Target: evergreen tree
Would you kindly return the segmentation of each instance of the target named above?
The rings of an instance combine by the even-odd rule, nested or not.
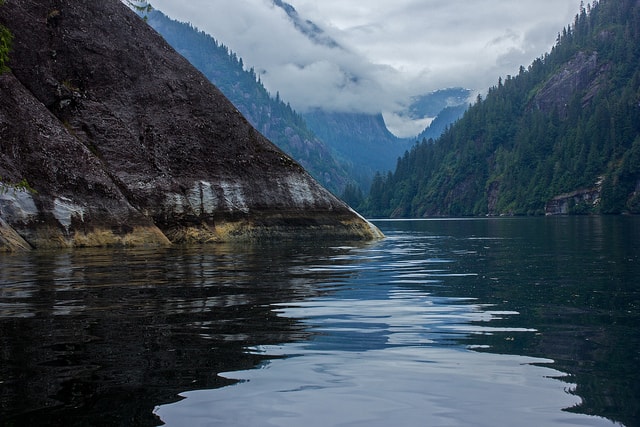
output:
[[[359,186],[353,183],[350,183],[345,186],[345,188],[341,196],[341,199],[354,208],[358,208],[362,204],[364,200],[364,196]]]

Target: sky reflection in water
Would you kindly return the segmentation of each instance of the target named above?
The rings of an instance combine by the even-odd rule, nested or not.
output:
[[[154,412],[169,426],[191,425],[262,426],[445,426],[551,425],[612,426],[611,420],[563,411],[580,404],[581,398],[572,393],[575,386],[565,374],[553,368],[553,359],[491,353],[492,345],[483,343],[483,337],[498,337],[506,341],[540,333],[535,328],[504,325],[498,321],[519,316],[518,311],[499,308],[467,296],[440,296],[437,291],[453,280],[471,285],[492,280],[483,272],[471,271],[460,261],[497,242],[471,236],[475,243],[466,248],[445,243],[452,237],[385,230],[390,237],[376,245],[352,250],[336,264],[310,265],[308,271],[351,271],[349,279],[335,284],[329,294],[271,306],[278,316],[302,321],[313,335],[311,340],[280,345],[253,346],[246,351],[268,357],[258,369],[221,373],[223,377],[240,382],[220,389],[185,391],[181,401],[157,407]],[[473,343],[464,343],[469,336],[474,337]]]

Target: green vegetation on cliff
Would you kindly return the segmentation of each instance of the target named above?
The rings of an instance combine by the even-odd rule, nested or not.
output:
[[[360,210],[371,216],[417,217],[440,215],[532,215],[545,213],[545,203],[560,194],[595,188],[600,192],[599,200],[582,211],[606,213],[640,212],[640,31],[640,4],[635,0],[602,0],[581,8],[573,23],[563,30],[551,52],[537,59],[527,68],[521,67],[517,76],[508,76],[489,90],[485,98],[478,97],[477,102],[437,140],[422,140],[400,159],[394,172],[375,176],[370,195]]]
[[[0,25],[0,74],[8,71],[9,69],[7,65],[9,58],[9,53],[13,36],[11,32],[4,26]],[[0,0],[0,8],[3,4],[5,0]]]

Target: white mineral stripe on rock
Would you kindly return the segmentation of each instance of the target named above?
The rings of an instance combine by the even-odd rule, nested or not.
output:
[[[70,226],[73,217],[78,217],[84,222],[84,215],[85,211],[84,208],[74,203],[68,198],[61,197],[54,199],[54,208],[52,212],[54,216],[67,230]]]
[[[2,217],[10,222],[15,221],[27,221],[38,214],[38,210],[30,193],[23,190],[19,190],[0,184],[0,214]]]
[[[285,184],[293,201],[296,206],[300,207],[304,207],[308,205],[313,205],[315,202],[315,198],[311,188],[308,182],[304,178],[295,176],[290,176],[286,178]]]
[[[216,193],[211,183],[202,181],[200,183],[201,198],[200,198],[202,213],[212,214],[216,210],[218,206],[218,198]]]
[[[201,191],[201,182],[196,182],[189,192],[187,192],[186,197],[187,203],[191,208],[195,214],[201,214],[202,212],[201,206],[202,202]]]
[[[221,189],[223,194],[223,199],[228,210],[239,210],[245,213],[249,211],[245,196],[244,191],[241,184],[223,181],[219,183]]]

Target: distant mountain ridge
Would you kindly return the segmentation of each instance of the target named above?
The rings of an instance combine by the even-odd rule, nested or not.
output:
[[[408,138],[399,138],[389,131],[382,114],[351,113],[343,112],[328,112],[319,109],[302,114],[309,128],[332,148],[336,152],[339,159],[347,163],[346,167],[363,189],[367,190],[376,172],[386,172],[394,169],[398,159],[417,141],[423,138],[438,138],[446,127],[459,118],[468,107],[469,90],[460,88],[450,88],[435,91],[431,93],[415,97],[408,114],[414,119],[435,118],[429,126],[418,137]]]
[[[472,90],[456,87],[452,88],[440,89],[427,94],[414,97],[413,102],[410,106],[407,114],[413,118],[435,117],[442,112],[445,108],[460,107],[468,107]]]
[[[462,88],[449,88],[437,90],[428,94],[415,97],[413,103],[410,107],[408,113],[414,119],[433,118],[431,122],[416,138],[417,141],[436,139],[444,132],[446,128],[461,117],[470,105],[471,90]]]

